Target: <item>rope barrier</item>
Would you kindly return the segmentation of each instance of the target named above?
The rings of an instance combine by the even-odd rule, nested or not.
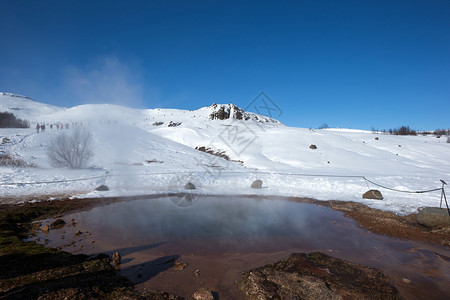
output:
[[[101,175],[103,176],[87,177],[88,178],[70,179],[61,180],[51,181],[31,182],[18,182],[4,183],[0,183],[0,185],[25,185],[44,184],[59,183],[68,182],[83,181],[101,178],[105,178],[109,175]]]
[[[372,184],[382,188],[397,192],[408,193],[425,193],[437,191],[441,191],[442,189],[443,188],[429,189],[431,190],[413,191],[409,191],[396,189],[384,186],[376,183],[370,180],[363,176],[362,178],[368,182],[372,183]]]
[[[433,189],[416,191],[404,190],[397,189],[385,186],[368,179],[364,176],[358,175],[342,175],[320,174],[289,173],[277,172],[257,172],[257,174],[275,175],[288,176],[311,177],[338,178],[356,178],[363,179],[366,183],[369,189],[370,189],[368,182],[376,186],[389,190],[397,192],[406,193],[414,193],[418,194],[440,191],[444,188],[437,188]],[[59,180],[51,181],[29,182],[20,182],[0,183],[0,186],[11,185],[28,185],[47,184],[58,183],[71,182],[84,181],[96,179],[105,178],[105,180],[109,177],[134,176],[143,176],[166,175],[171,175],[175,173],[173,172],[147,173],[139,174],[134,173],[122,174],[111,174],[109,171],[107,174],[99,176],[88,177],[84,178],[72,179]],[[249,172],[228,171],[221,171],[221,174],[249,174]],[[206,173],[204,172],[196,171],[192,172],[188,171],[183,171],[181,172],[177,172],[174,174],[185,174]]]

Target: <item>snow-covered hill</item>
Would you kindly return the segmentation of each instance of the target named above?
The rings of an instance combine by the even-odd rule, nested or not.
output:
[[[12,155],[39,167],[35,168],[18,168],[0,167],[0,195],[4,197],[36,194],[87,193],[92,196],[105,195],[124,195],[147,194],[182,190],[186,181],[194,182],[199,188],[198,193],[226,193],[286,195],[324,199],[349,200],[362,202],[374,207],[404,213],[416,211],[418,206],[439,205],[440,192],[422,194],[400,193],[380,188],[386,199],[382,201],[361,199],[361,195],[370,188],[379,188],[364,180],[362,176],[380,184],[400,190],[424,190],[439,187],[441,178],[450,182],[450,145],[445,139],[432,136],[394,136],[354,130],[315,130],[287,127],[278,121],[262,115],[247,112],[232,104],[215,104],[192,111],[173,109],[149,109],[141,110],[108,104],[82,105],[70,108],[59,108],[34,101],[26,97],[0,92],[0,111],[10,111],[20,118],[47,124],[46,132],[37,134],[32,123],[31,129],[0,129],[0,153]],[[82,170],[53,169],[49,164],[46,153],[49,140],[72,129],[61,131],[50,125],[57,123],[68,124],[70,128],[82,126],[92,132],[94,139],[94,149],[93,168]],[[254,179],[262,179],[264,188],[257,190],[248,188]],[[93,188],[105,182],[112,189],[107,192],[92,192]],[[206,149],[210,152],[221,153],[231,160],[199,151],[194,148]],[[27,183],[57,181],[52,183],[9,185],[5,183]]]
[[[0,92],[0,112],[11,112],[17,117],[21,119],[26,119],[30,121],[38,120],[42,116],[56,113],[65,109],[54,106],[38,102],[28,97],[20,95],[10,93]]]

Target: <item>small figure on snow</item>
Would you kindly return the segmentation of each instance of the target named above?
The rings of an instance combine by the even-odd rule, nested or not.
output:
[[[40,126],[38,123],[36,126],[37,133],[39,133],[40,127]]]

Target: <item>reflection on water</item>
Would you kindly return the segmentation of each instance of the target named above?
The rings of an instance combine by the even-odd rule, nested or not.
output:
[[[357,263],[377,268],[392,278],[397,287],[410,298],[439,298],[449,293],[450,267],[448,248],[438,247],[394,239],[379,235],[372,234],[357,226],[354,221],[331,209],[314,205],[289,201],[238,197],[203,197],[193,206],[184,208],[174,205],[170,199],[166,198],[120,202],[65,216],[68,224],[73,218],[78,225],[68,226],[60,230],[53,230],[47,235],[41,234],[41,238],[49,238],[49,246],[59,246],[68,251],[80,253],[112,252],[118,250],[124,259],[124,266],[130,268],[122,272],[132,277],[136,270],[141,270],[160,257],[173,256],[201,265],[200,258],[211,259],[218,265],[227,259],[226,268],[236,268],[236,275],[250,266],[264,265],[264,257],[286,257],[288,253],[319,251]],[[151,284],[158,286],[157,273],[153,268],[152,276],[142,277],[136,282],[143,282],[142,278],[155,281]],[[238,259],[233,266],[230,257]],[[75,238],[74,232],[82,233]],[[135,270],[132,266],[141,265]],[[278,256],[269,256],[276,252]]]

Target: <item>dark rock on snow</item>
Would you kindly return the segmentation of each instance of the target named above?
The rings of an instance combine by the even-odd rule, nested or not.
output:
[[[101,185],[94,190],[99,191],[109,191],[109,190],[108,186],[104,185]]]
[[[447,209],[435,207],[426,207],[421,209],[417,215],[416,218],[417,223],[424,226],[435,229],[444,228],[450,227],[450,217]]]
[[[262,188],[262,180],[256,180],[251,184],[251,188]]]
[[[247,299],[314,299],[318,300],[323,299],[400,299],[397,289],[391,285],[389,280],[386,276],[372,268],[358,265],[317,252],[309,254],[297,253],[292,254],[285,260],[245,272],[238,284],[239,289],[244,293]]]
[[[313,144],[312,143],[309,147],[309,148],[314,150],[317,149],[317,146]]]
[[[190,182],[188,182],[185,186],[184,188],[188,190],[192,190],[196,189],[195,185]]]
[[[383,200],[383,198],[382,193],[378,190],[370,190],[363,194],[362,198],[367,199]]]

